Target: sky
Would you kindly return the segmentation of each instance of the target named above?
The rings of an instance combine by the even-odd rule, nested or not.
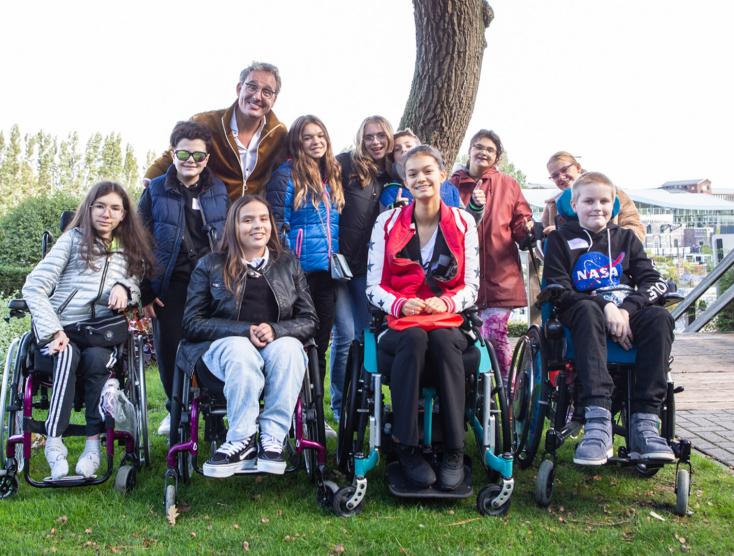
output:
[[[415,31],[412,2],[407,0],[331,1],[190,1],[65,2],[12,0],[3,6],[2,81],[0,88],[0,131],[18,124],[23,132],[42,130],[63,137],[76,129],[84,139],[94,132],[119,132],[143,160],[147,150],[164,151],[173,124],[198,112],[227,107],[234,101],[239,72],[253,60],[272,62],[281,69],[283,85],[273,111],[288,125],[301,114],[314,113],[325,122],[337,152],[351,145],[360,122],[368,115],[383,114],[397,127],[411,86],[415,56]],[[734,188],[734,166],[730,163],[731,133],[734,128],[734,80],[732,73],[734,3],[716,1],[640,0],[493,0],[495,19],[488,30],[478,97],[467,135],[483,127],[497,131],[512,162],[535,183],[549,182],[544,162],[558,149],[576,153],[585,169],[603,171],[623,188],[655,187],[669,180],[709,178],[713,188]]]

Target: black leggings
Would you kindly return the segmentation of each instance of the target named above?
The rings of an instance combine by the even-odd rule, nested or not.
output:
[[[418,421],[418,404],[421,388],[426,382],[436,386],[440,407],[440,416],[444,434],[444,445],[446,449],[462,449],[464,444],[465,374],[462,355],[468,346],[468,338],[458,328],[445,328],[427,332],[420,328],[410,328],[402,331],[388,330],[379,340],[378,360],[381,369],[389,370],[393,415],[392,433],[402,445],[417,446],[419,441]]]
[[[658,306],[647,306],[630,317],[634,345],[637,349],[630,408],[631,412],[658,413],[666,396],[668,362],[673,340],[674,320],[665,308]],[[611,399],[614,385],[608,369],[606,320],[602,309],[593,299],[578,301],[560,315],[562,323],[571,329],[576,356],[576,368],[581,388],[580,402],[582,406],[599,406],[611,410]]]
[[[47,436],[62,436],[68,426],[77,388],[77,377],[83,378],[86,424],[85,431],[87,436],[92,436],[104,430],[104,419],[99,407],[101,392],[117,360],[114,348],[96,347],[79,348],[76,344],[70,342],[64,350],[54,355],[53,385],[48,416],[46,422]]]
[[[315,336],[321,380],[323,386],[326,368],[326,353],[328,349],[330,336],[335,317],[336,285],[328,271],[314,271],[306,274],[307,282],[319,322]]]

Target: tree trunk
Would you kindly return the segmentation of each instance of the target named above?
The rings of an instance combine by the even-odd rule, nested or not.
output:
[[[494,17],[493,10],[485,0],[413,0],[416,29],[416,64],[410,93],[399,128],[411,128],[423,142],[437,147],[443,154],[448,165],[452,164],[456,157],[472,115],[479,84],[483,55],[486,44],[484,33]]]

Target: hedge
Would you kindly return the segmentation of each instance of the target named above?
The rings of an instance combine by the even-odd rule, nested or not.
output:
[[[32,270],[33,266],[18,266],[4,265],[0,264],[0,296],[6,296],[13,297],[18,296],[27,275]]]

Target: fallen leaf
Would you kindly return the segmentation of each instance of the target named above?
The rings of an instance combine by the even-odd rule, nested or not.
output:
[[[191,533],[190,534],[192,538],[196,538],[197,537],[197,533],[195,531],[191,531]]]
[[[676,539],[678,540],[680,544],[686,544],[686,539],[683,537],[678,537],[676,534]]]
[[[113,546],[109,548],[113,554],[117,554],[121,553],[121,548],[120,548],[116,546]]]
[[[63,525],[64,523],[65,525],[68,521],[68,517],[66,515],[62,515],[56,519],[56,522]]]
[[[341,554],[345,552],[345,548],[343,544],[338,544],[334,546],[332,550],[332,554]]]
[[[242,547],[244,552],[246,552],[250,550],[250,546],[248,541],[243,541]]]
[[[83,531],[87,534],[91,534],[92,533],[92,529],[91,528],[87,528]]]
[[[240,529],[240,527],[238,523],[234,523],[233,526],[234,529]]]
[[[262,517],[260,521],[261,521],[261,523],[265,524],[269,523],[269,518],[266,517]]]
[[[177,517],[179,516],[179,513],[177,509],[176,505],[173,505],[168,508],[167,512],[166,517],[170,525],[172,526],[176,524]]]
[[[652,517],[659,520],[660,521],[666,521],[664,517],[653,511],[650,511],[649,514]]]

